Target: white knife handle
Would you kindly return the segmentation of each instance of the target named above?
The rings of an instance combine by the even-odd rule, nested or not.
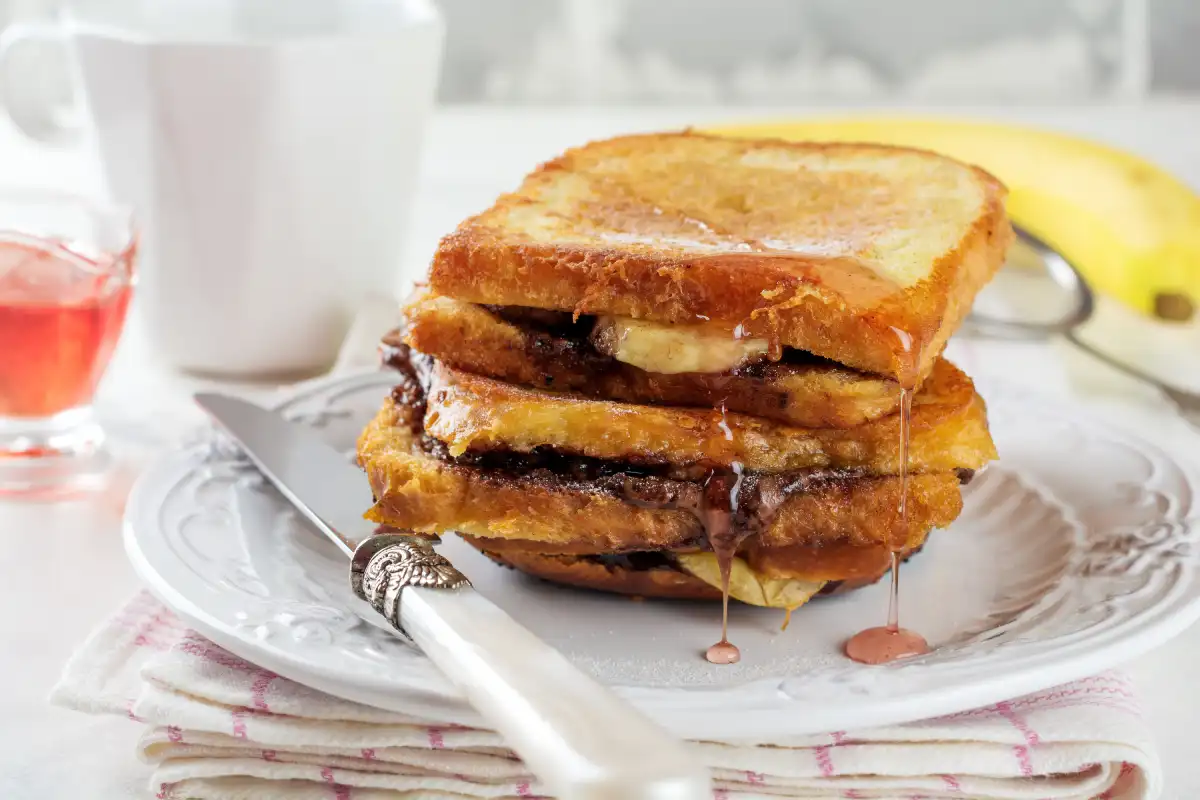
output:
[[[445,557],[434,551],[430,538],[409,533],[381,533],[364,539],[353,551],[350,574],[351,588],[405,635],[411,638],[447,677],[456,684],[479,713],[498,730],[536,776],[557,796],[569,800],[709,800],[712,791],[706,772],[689,757],[684,745],[574,667],[570,662],[472,589],[467,579]]]
[[[683,744],[577,668],[565,658],[471,588],[446,589],[410,587],[403,590],[399,612],[403,629],[446,676],[459,686],[471,704],[488,720],[553,794],[567,800],[710,800],[713,791],[706,771],[692,759]]]

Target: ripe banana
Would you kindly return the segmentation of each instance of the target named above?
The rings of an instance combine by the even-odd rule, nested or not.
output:
[[[1200,308],[1200,196],[1174,177],[1141,158],[1106,145],[1053,132],[994,123],[918,118],[844,118],[770,122],[714,128],[709,133],[803,140],[871,141],[930,149],[988,169],[1009,187],[1008,211],[1013,221],[1051,245],[1073,263],[1096,288],[1147,314],[1164,319],[1187,320]]]
[[[600,317],[591,337],[597,350],[623,362],[650,372],[669,374],[696,372],[720,373],[734,369],[768,352],[768,342],[762,339],[734,338],[727,331],[710,329],[703,325],[673,325],[622,317]]]
[[[787,609],[791,610],[800,607],[818,593],[826,584],[822,581],[807,581],[765,577],[753,571],[743,559],[735,557],[730,565],[729,593],[732,598],[751,605]],[[722,579],[720,567],[716,554],[709,552],[679,553],[673,555],[681,568],[693,576],[716,588],[722,588]]]

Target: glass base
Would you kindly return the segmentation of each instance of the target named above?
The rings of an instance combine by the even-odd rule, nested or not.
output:
[[[104,432],[94,419],[90,408],[79,408],[41,419],[0,417],[0,497],[40,500],[57,500],[104,489],[113,463],[111,454],[104,444]]]

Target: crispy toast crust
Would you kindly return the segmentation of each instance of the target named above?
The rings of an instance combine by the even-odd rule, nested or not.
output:
[[[419,532],[457,532],[483,537],[538,541],[581,552],[601,553],[695,547],[704,540],[700,522],[688,511],[640,507],[596,483],[567,480],[543,470],[520,474],[447,463],[426,453],[413,427],[412,410],[389,399],[363,432],[358,443],[358,458],[367,475],[377,501],[365,516],[376,523]],[[812,488],[786,497],[771,525],[758,537],[764,546],[839,542],[864,545],[883,543],[898,524],[899,477],[856,477],[816,482]],[[912,475],[909,482],[908,513],[911,534],[923,536],[931,527],[949,524],[962,509],[958,477],[952,471]],[[700,493],[699,484],[676,482],[678,494]]]
[[[424,432],[446,444],[451,455],[498,449],[527,453],[547,448],[560,453],[643,464],[682,467],[694,465],[731,466],[736,462],[751,470],[773,472],[820,468],[858,468],[879,475],[899,474],[899,418],[896,414],[850,429],[805,429],[746,415],[707,410],[638,405],[590,399],[520,387],[435,364],[432,374],[424,420]],[[996,456],[988,430],[984,404],[967,377],[946,360],[942,360],[914,398],[908,467],[915,472],[980,468]]]
[[[588,343],[511,322],[479,305],[421,292],[405,304],[403,329],[385,337],[385,345],[398,340],[457,369],[508,382],[555,391],[577,392],[586,396],[650,404],[712,408],[723,404],[730,410],[807,427],[850,428],[893,412],[899,404],[899,385],[893,381],[815,358],[810,363],[767,362],[732,373],[654,374],[593,352]]]
[[[501,540],[462,537],[470,544],[496,562],[548,581],[601,591],[645,597],[704,600],[721,600],[721,591],[668,563],[645,569],[637,569],[578,556],[541,553],[534,547],[497,547]],[[797,565],[790,570],[772,570],[771,577],[811,581],[828,581],[833,583],[832,589],[821,594],[842,593],[877,582],[890,568],[890,553],[882,548],[835,546],[836,554],[816,552],[807,564]],[[923,546],[923,542],[906,550],[902,556],[905,560]],[[761,567],[751,567],[761,573]]]
[[[648,570],[635,570],[616,568],[572,556],[548,555],[535,552],[496,552],[487,546],[494,540],[463,538],[498,564],[553,583],[606,592],[644,597],[692,600],[721,600],[721,591],[687,573],[666,565]]]
[[[1014,235],[1004,210],[1005,188],[987,172],[929,152],[874,144],[812,143],[735,139],[686,132],[621,137],[570,150],[530,175],[516,192],[502,196],[492,208],[469,219],[441,242],[431,265],[430,284],[435,293],[478,303],[517,305],[683,323],[706,320],[861,369],[915,385],[926,375],[978,292],[1002,262]],[[942,235],[931,252],[919,251],[919,279],[904,285],[881,276],[869,264],[895,240],[884,236],[911,229],[913,242],[944,217],[953,228],[953,236]],[[756,171],[746,163],[775,158],[807,165],[802,169]],[[774,226],[783,242],[772,240]]]

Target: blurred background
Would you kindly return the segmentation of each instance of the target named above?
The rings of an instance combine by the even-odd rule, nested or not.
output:
[[[944,102],[1047,101],[1200,90],[1200,4],[1192,0],[1008,0],[1003,3],[962,2],[955,0],[561,0],[439,0],[449,25],[441,97],[448,102],[770,104],[930,101]]]
[[[405,227],[394,295],[403,296],[423,276],[440,237],[519,182],[529,169],[567,147],[613,134],[743,120],[795,120],[853,109],[890,109],[1027,125],[1097,141],[1143,157],[1194,189],[1200,185],[1200,0],[529,0],[433,0],[445,25],[436,77],[436,106],[397,99],[421,138],[413,206],[388,223],[386,236]],[[1016,195],[1062,200],[1055,215],[1037,206],[1029,227],[1044,238],[1052,227],[1073,231],[1072,219],[1120,220],[1083,226],[1077,249],[1069,252],[1102,292],[1109,294],[1148,316],[1147,293],[1178,295],[1179,273],[1194,274],[1191,262],[1179,267],[1168,256],[1196,245],[1189,223],[1157,225],[1159,207],[1200,210],[1200,201],[1150,183],[1140,167],[1117,156],[1095,160],[1078,148],[1048,153],[1014,139],[1009,145],[959,157],[993,156]],[[83,8],[103,20],[113,8],[139,7],[165,19],[186,9],[266,18],[294,30],[353,5],[343,0],[0,0],[0,24],[55,19],[62,8]],[[1200,367],[1184,371],[1176,354],[1200,343],[1200,318],[1192,301],[1182,313],[1159,318],[1192,321],[1186,328],[1113,325],[1107,348],[1200,389]],[[24,143],[0,114],[0,144],[8,145],[8,181],[94,186],[100,157],[60,157]],[[70,75],[60,47],[34,42],[21,73],[20,85],[71,106]],[[382,109],[380,90],[393,99],[432,74],[413,71],[411,81],[353,79],[344,89],[366,108]],[[1112,232],[1122,247],[1097,244],[1096,228]],[[406,6],[406,0],[369,0],[368,4]],[[1135,220],[1129,209],[1150,210]],[[393,313],[389,294],[382,313]]]
[[[1200,92],[1200,3],[1195,0],[1006,0],[1001,4],[952,0],[502,0],[436,0],[447,20],[445,59],[438,93],[442,102],[457,104],[742,104],[762,106],[808,103],[1055,103]],[[52,16],[60,0],[2,0],[0,16],[5,21]]]

